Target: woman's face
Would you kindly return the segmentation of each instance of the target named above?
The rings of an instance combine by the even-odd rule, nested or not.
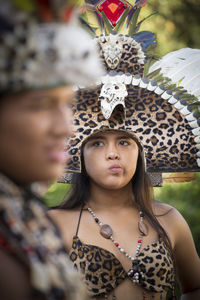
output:
[[[6,97],[1,104],[0,109],[0,170],[5,174],[17,182],[23,184],[35,181],[40,181],[53,180],[60,176],[67,158],[64,152],[65,138],[72,134],[72,115],[70,106],[74,95],[71,87],[60,87],[54,89],[26,92]]]
[[[138,153],[138,147],[135,141],[129,136],[126,133],[114,131],[110,131],[102,133],[98,133],[91,137],[87,142],[84,147],[83,152],[84,160],[86,171],[89,176],[93,182],[100,186],[104,188],[113,189],[118,189],[123,187],[127,185],[130,181],[134,175],[136,170],[137,165]]]

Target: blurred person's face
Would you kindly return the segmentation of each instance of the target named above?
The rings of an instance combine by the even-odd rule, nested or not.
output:
[[[73,88],[68,86],[45,90],[26,92],[8,96],[2,100],[0,107],[0,171],[18,183],[24,184],[36,181],[45,181],[54,180],[62,174],[65,163],[68,158],[64,152],[65,138],[72,134],[72,121],[71,102],[74,96]]]

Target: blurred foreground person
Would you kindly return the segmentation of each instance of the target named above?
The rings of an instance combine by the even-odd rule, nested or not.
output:
[[[7,300],[58,299],[69,300],[87,299],[86,291],[77,272],[73,268],[68,258],[58,230],[52,221],[46,214],[46,209],[41,200],[32,190],[32,183],[51,181],[60,176],[63,171],[63,167],[68,157],[64,153],[65,138],[72,134],[71,121],[71,103],[74,96],[72,84],[87,84],[98,78],[102,70],[96,55],[96,47],[86,32],[70,23],[72,18],[72,6],[64,1],[53,1],[43,4],[38,1],[17,1],[18,7],[14,7],[12,1],[0,2],[1,9],[0,16],[0,51],[1,55],[0,66],[0,300]],[[73,41],[70,35],[73,34]]]

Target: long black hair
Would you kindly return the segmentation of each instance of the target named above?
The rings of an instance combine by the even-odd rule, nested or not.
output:
[[[134,193],[134,204],[136,204],[139,210],[143,212],[144,216],[155,230],[157,232],[159,239],[162,239],[170,251],[173,257],[171,244],[170,240],[166,232],[157,219],[154,213],[152,208],[153,196],[153,191],[151,183],[148,174],[145,169],[145,163],[143,151],[139,144],[138,158],[136,170],[134,175],[131,180],[133,193]],[[61,209],[69,209],[80,208],[89,201],[90,193],[90,178],[87,174],[85,167],[83,153],[83,145],[81,153],[81,160],[82,172],[77,174],[72,174],[72,184],[70,192],[66,199],[59,205],[54,208]]]

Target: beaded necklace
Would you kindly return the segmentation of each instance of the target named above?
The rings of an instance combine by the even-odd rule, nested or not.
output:
[[[143,237],[144,236],[148,234],[148,230],[147,226],[144,222],[144,216],[142,211],[140,211],[140,218],[138,223],[138,227],[140,234],[137,244],[136,250],[135,257],[132,256],[125,251],[113,237],[113,232],[111,227],[107,224],[103,224],[95,214],[92,209],[88,206],[88,210],[94,219],[95,222],[99,225],[100,229],[100,233],[104,238],[109,239],[110,239],[119,250],[122,253],[129,259],[130,259],[132,263],[132,267],[131,268],[127,273],[128,277],[132,280],[133,283],[140,283],[144,278],[144,274],[140,268],[138,258],[140,251],[142,245]]]

